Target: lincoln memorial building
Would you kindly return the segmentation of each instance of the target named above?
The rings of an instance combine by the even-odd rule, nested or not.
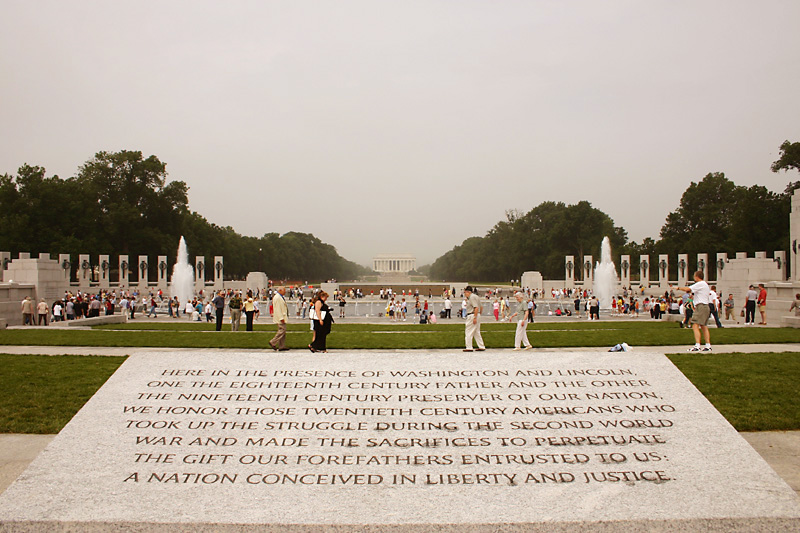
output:
[[[410,254],[379,254],[373,258],[373,270],[380,273],[407,273],[416,269],[416,258]]]

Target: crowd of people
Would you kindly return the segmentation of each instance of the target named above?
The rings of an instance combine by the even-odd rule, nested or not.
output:
[[[162,290],[142,294],[137,290],[101,290],[95,293],[65,291],[63,297],[49,304],[43,299],[38,302],[27,296],[20,304],[24,325],[46,325],[50,323],[124,313],[135,320],[137,309],[150,318],[188,316],[194,321],[216,322],[216,330],[220,331],[227,310],[232,331],[238,331],[243,317],[246,331],[253,331],[264,301],[268,302],[270,314],[279,331],[269,344],[274,350],[285,350],[286,325],[289,319],[287,300],[295,300],[296,318],[311,320],[312,341],[307,347],[313,352],[327,352],[326,339],[333,323],[333,313],[328,303],[329,294],[317,288],[279,286],[254,291],[222,290],[205,299],[202,292],[184,302],[164,295]],[[723,327],[721,316],[723,312],[725,320],[736,320],[737,308],[733,293],[723,300],[714,286],[703,281],[703,273],[698,271],[691,286],[669,288],[662,296],[644,297],[640,306],[639,294],[630,287],[622,287],[621,293],[611,298],[610,316],[638,317],[641,311],[657,321],[665,315],[679,315],[678,326],[693,329],[697,338],[696,351],[711,350],[707,323],[712,317],[718,329]],[[453,319],[453,301],[456,297],[456,289],[444,288],[439,313],[434,309],[432,293],[427,299],[416,290],[395,294],[391,288],[380,288],[378,297],[386,302],[380,315],[394,322],[412,321],[421,324],[435,324],[440,319]],[[482,294],[491,304],[491,314],[495,321],[516,321],[515,349],[530,349],[525,327],[536,317],[537,298],[546,296],[537,290],[521,289],[510,294],[504,289],[487,289]],[[600,317],[600,301],[589,289],[550,289],[545,315],[551,316],[573,316],[597,321]],[[479,351],[485,348],[480,332],[482,302],[474,287],[468,285],[460,294],[461,301],[455,315],[465,321],[465,350],[472,350],[474,341]],[[767,290],[763,284],[748,287],[739,315],[747,326],[755,325],[756,310],[760,313],[760,325],[766,325]],[[364,298],[362,289],[333,290],[333,305],[339,307],[339,318],[345,318],[348,299]],[[800,316],[800,292],[789,310]],[[701,336],[706,340],[706,348],[699,348]],[[564,304],[571,299],[571,305]]]

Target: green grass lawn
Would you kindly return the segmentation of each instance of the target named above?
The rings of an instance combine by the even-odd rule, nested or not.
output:
[[[110,357],[18,355],[0,354],[0,391],[0,433],[35,433],[46,434],[59,432],[123,362],[125,357]]]
[[[800,430],[800,353],[786,352],[782,353],[717,354],[710,356],[701,356],[686,354],[669,354],[669,358],[738,431]]]
[[[213,324],[182,322],[157,322],[153,323],[133,323],[98,327],[92,330],[38,329],[14,329],[0,331],[0,345],[147,347],[231,348],[264,349],[275,330],[276,326],[259,324],[254,332],[231,332],[228,325],[223,332],[213,332]],[[632,346],[672,345],[677,346],[693,344],[692,332],[671,323],[643,321],[637,322],[587,322],[535,323],[529,327],[529,337],[534,346],[543,348],[562,347],[609,347],[625,341]],[[330,349],[450,349],[463,347],[464,329],[461,323],[426,325],[388,324],[335,324],[327,342]],[[788,328],[712,328],[712,343],[718,344],[785,343],[800,342],[800,329]],[[513,347],[515,325],[507,323],[487,323],[482,326],[484,340],[489,348]],[[289,324],[286,344],[291,348],[305,348],[311,337],[308,324]]]

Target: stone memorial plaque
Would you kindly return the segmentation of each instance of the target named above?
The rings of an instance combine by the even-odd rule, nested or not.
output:
[[[260,525],[308,527],[389,526],[399,530],[434,526],[564,531],[599,522],[607,531],[682,527],[724,531],[731,528],[789,530],[799,525],[800,507],[793,491],[783,482],[666,357],[628,353],[536,353],[503,351],[464,355],[459,352],[337,353],[332,355],[170,352],[133,354],[0,499],[0,519],[5,527],[33,528],[57,524],[100,529],[140,526],[169,530]]]

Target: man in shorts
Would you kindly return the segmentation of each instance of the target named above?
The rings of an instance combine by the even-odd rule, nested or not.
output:
[[[710,314],[710,287],[704,280],[704,273],[699,270],[694,273],[694,279],[695,283],[687,287],[677,287],[678,290],[687,291],[692,291],[695,309],[691,318],[691,323],[695,339],[695,345],[688,351],[693,352],[711,352],[712,348],[710,342],[710,333],[707,325]],[[705,347],[701,348],[700,344],[701,338],[701,331],[705,341]]]

